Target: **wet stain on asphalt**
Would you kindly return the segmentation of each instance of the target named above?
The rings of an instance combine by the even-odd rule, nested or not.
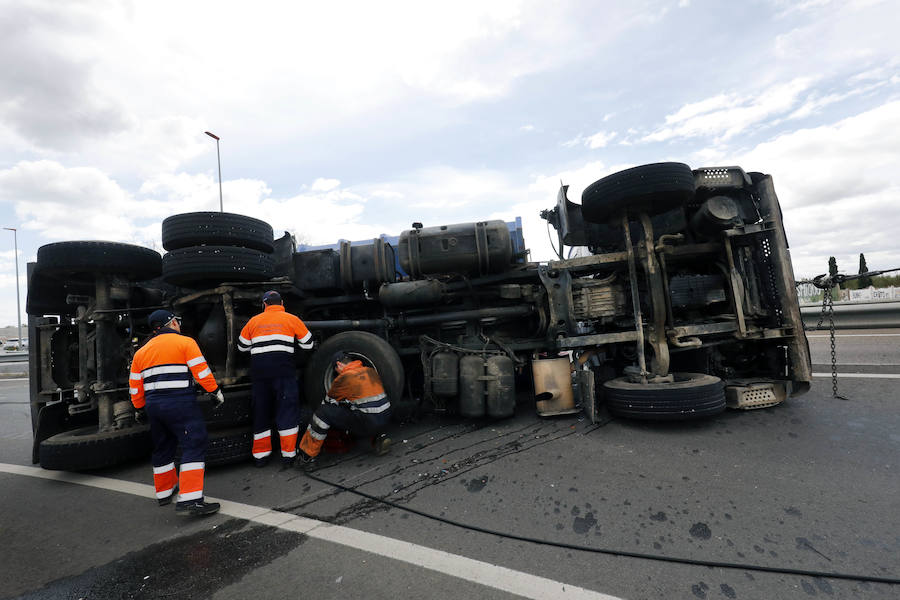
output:
[[[656,513],[649,516],[650,519],[654,521],[660,522],[664,522],[668,520],[665,512],[660,511]]]
[[[573,522],[573,530],[579,534],[587,534],[591,529],[597,525],[597,520],[592,512],[587,512],[584,517],[576,517]]]
[[[711,531],[707,524],[702,522],[697,523],[693,524],[689,531],[692,537],[705,540],[710,539],[711,535]]]
[[[724,584],[720,584],[720,590],[723,595],[728,598],[732,599],[736,598],[736,592],[732,587],[728,585],[723,583]]]
[[[149,546],[105,565],[93,568],[77,576],[60,579],[19,597],[23,600],[47,600],[61,598],[124,598],[136,600],[166,597],[181,598],[209,598],[217,591],[238,581],[253,570],[268,564],[302,544],[307,537],[265,526],[248,526],[245,521],[231,520],[216,527]]]
[[[483,475],[483,477],[471,479],[466,485],[467,490],[470,492],[480,492],[486,485],[487,481],[487,477]]]
[[[708,585],[702,581],[692,586],[691,589],[692,592],[695,597],[703,599],[707,598],[707,592],[709,589]]]

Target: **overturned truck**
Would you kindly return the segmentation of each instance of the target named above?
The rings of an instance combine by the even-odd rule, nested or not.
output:
[[[558,232],[559,260],[529,263],[520,228],[499,220],[424,228],[419,222],[399,236],[298,251],[289,233],[276,239],[269,223],[230,213],[186,213],[167,218],[162,225],[163,256],[148,248],[110,242],[74,241],[43,245],[28,269],[30,396],[34,436],[33,460],[48,469],[79,470],[101,468],[148,454],[148,427],[135,422],[128,392],[128,367],[134,352],[151,335],[145,319],[154,309],[166,307],[183,317],[183,332],[196,338],[227,398],[222,409],[203,404],[211,439],[207,459],[212,465],[248,457],[251,440],[249,358],[235,349],[238,332],[259,309],[262,292],[279,290],[288,310],[301,316],[315,337],[315,351],[296,353],[301,402],[315,407],[334,376],[330,359],[338,350],[351,353],[378,369],[400,420],[424,411],[444,411],[468,417],[504,418],[512,415],[523,397],[542,416],[584,411],[593,419],[600,409],[622,418],[666,420],[704,418],[727,408],[769,407],[810,388],[811,367],[779,205],[770,176],[733,167],[693,169],[679,162],[643,165],[604,177],[585,189],[581,204],[572,203],[561,186],[555,207],[540,214]]]

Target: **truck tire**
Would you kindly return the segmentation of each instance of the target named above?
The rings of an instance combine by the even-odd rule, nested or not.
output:
[[[582,214],[586,221],[597,223],[605,223],[614,218],[623,210],[627,208],[631,213],[646,212],[652,215],[667,211],[682,205],[693,196],[695,190],[694,177],[691,169],[687,164],[670,162],[644,165],[625,170],[600,179],[586,188],[582,195]]]
[[[250,460],[253,435],[251,426],[225,429],[208,432],[208,441],[206,450],[205,461],[207,467],[225,465]],[[273,447],[277,453],[277,448]]]
[[[214,212],[194,212],[170,216],[162,222],[162,245],[168,251],[202,245],[214,245],[245,247],[268,253],[272,252],[274,248],[273,228],[266,222],[247,216],[232,213]]]
[[[76,306],[67,304],[66,299],[69,294],[86,295],[92,295],[96,292],[94,285],[81,282],[63,281],[35,270],[29,279],[26,300],[26,313],[33,316],[52,315],[74,315],[76,311]]]
[[[373,366],[379,374],[392,407],[394,421],[407,419],[413,408],[404,399],[404,370],[401,360],[391,345],[383,339],[371,333],[359,331],[346,331],[328,338],[315,352],[306,367],[304,377],[305,403],[312,412],[323,400],[326,392],[335,375],[332,357],[339,352],[346,352],[360,357]]]
[[[226,429],[249,424],[252,420],[251,391],[247,390],[224,391],[226,402],[219,408],[215,408],[215,402],[198,396],[200,407],[207,427],[210,431],[222,429]]]
[[[173,250],[162,258],[163,281],[185,287],[203,287],[213,284],[231,281],[264,281],[274,276],[274,262],[272,256],[261,251],[247,248],[223,246],[195,246]]]
[[[111,274],[123,276],[133,281],[141,281],[158,277],[161,272],[161,258],[158,252],[141,246],[113,242],[97,241],[69,241],[47,244],[40,247],[37,253],[37,268],[48,274],[55,275],[76,276],[80,279],[87,278],[92,281],[94,273]]]
[[[610,380],[603,384],[606,403],[611,414],[621,417],[645,420],[666,420],[670,421],[700,419],[720,413],[725,410],[725,394],[722,380],[711,375],[694,373],[674,373],[675,381],[671,383],[634,383],[623,377]]]
[[[98,432],[96,424],[57,434],[41,442],[39,449],[39,461],[42,467],[49,470],[83,471],[97,469],[116,465],[149,456],[152,448],[149,425],[144,425],[106,432]]]

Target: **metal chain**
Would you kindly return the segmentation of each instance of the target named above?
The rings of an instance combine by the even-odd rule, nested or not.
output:
[[[832,292],[834,285],[833,283],[823,290],[823,298],[822,311],[816,329],[820,328],[827,314],[829,322],[831,361],[832,389],[833,397],[839,399],[848,400],[848,398],[838,394],[836,355],[835,328],[833,312],[833,297]]]

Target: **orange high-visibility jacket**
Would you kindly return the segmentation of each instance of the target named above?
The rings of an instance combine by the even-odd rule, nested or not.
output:
[[[192,387],[192,377],[208,392],[214,392],[219,388],[195,340],[171,330],[165,330],[151,339],[135,353],[130,370],[130,395],[133,405],[137,408],[144,408],[146,401],[163,398],[193,400],[195,396]]]
[[[263,313],[257,314],[243,327],[238,340],[238,350],[251,353],[251,375],[255,377],[278,377],[293,373],[294,367],[293,356],[295,339],[302,349],[312,349],[312,335],[301,319],[285,311],[282,305],[266,306]]]
[[[385,392],[382,381],[376,370],[370,367],[364,367],[359,360],[347,364],[345,368],[336,378],[329,389],[325,398],[326,402],[338,403],[344,401],[350,402],[350,409],[370,414],[380,413],[390,408],[390,403]]]

